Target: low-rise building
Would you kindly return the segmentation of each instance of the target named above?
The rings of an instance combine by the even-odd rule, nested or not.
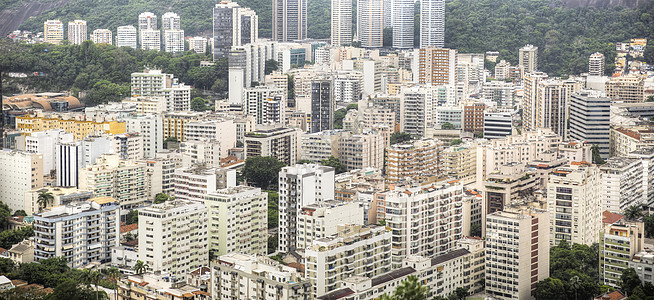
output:
[[[654,284],[654,251],[650,250],[645,250],[634,255],[632,259],[629,262],[629,267],[634,269],[638,275],[639,278],[643,284],[648,284],[646,283]]]
[[[156,272],[152,273],[147,273],[139,275],[131,275],[119,279],[117,283],[117,300],[161,299],[174,300],[207,300],[211,299],[210,294],[202,290],[198,287],[187,285],[183,279],[167,272]]]

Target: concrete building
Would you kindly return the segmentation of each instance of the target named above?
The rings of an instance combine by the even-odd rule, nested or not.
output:
[[[514,108],[515,104],[515,92],[516,88],[513,83],[501,81],[499,79],[497,80],[483,83],[482,91],[482,95],[484,99],[490,100],[496,103],[498,107],[507,108]]]
[[[518,65],[524,68],[524,73],[528,73],[538,71],[538,47],[529,44],[519,49],[519,58]]]
[[[272,156],[283,162],[288,166],[296,163],[298,155],[298,143],[299,145],[298,131],[294,129],[280,127],[276,128],[273,127],[269,128],[265,128],[246,133],[244,138],[245,154],[246,157],[259,156]]]
[[[127,131],[130,132],[139,133],[143,138],[143,152],[145,158],[155,158],[157,153],[163,151],[163,143],[164,139],[163,134],[163,124],[162,119],[159,115],[151,114],[140,114],[125,120],[127,127]]]
[[[99,197],[104,196],[113,198],[119,202],[122,208],[128,209],[139,206],[142,202],[146,200],[145,165],[133,161],[123,160],[116,154],[107,154],[98,159],[96,164],[79,169],[79,188],[93,192],[94,196]]]
[[[236,146],[237,137],[236,136],[236,125],[232,119],[201,119],[203,120],[192,121],[185,124],[184,133],[185,131],[185,141],[193,141],[214,140],[218,142],[220,146],[219,147],[220,152],[216,153],[221,157],[225,157],[228,156],[228,150]]]
[[[484,121],[486,106],[484,103],[476,102],[470,102],[463,105],[463,124],[462,128],[464,132],[468,132],[477,135],[483,134],[485,121]]]
[[[264,86],[259,86],[255,87],[247,88],[244,91],[244,97],[243,101],[245,114],[252,115],[255,119],[257,124],[265,124],[270,125],[283,123],[285,113],[287,104],[286,99],[287,94],[281,89]]]
[[[162,27],[161,25],[162,30],[177,30],[181,29],[181,18],[176,13],[172,12],[167,12],[162,15],[161,19],[162,23]]]
[[[71,44],[80,45],[85,41],[88,40],[87,25],[85,20],[76,20],[68,22],[68,39]]]
[[[393,48],[400,49],[414,49],[414,24],[415,20],[414,5],[414,1],[410,0],[395,0],[391,2],[391,20],[393,31]]]
[[[513,111],[485,111],[483,119],[484,124],[483,127],[483,137],[487,139],[494,139],[503,138],[513,133],[513,115],[517,112]]]
[[[634,269],[638,275],[639,279],[645,284],[649,283],[654,284],[654,252],[651,250],[645,250],[634,255],[629,263],[629,267]]]
[[[230,253],[237,253],[249,255],[267,255],[268,227],[268,194],[259,188],[243,186],[238,186],[218,190],[207,194],[203,202],[209,208],[209,249],[213,255],[224,255]]]
[[[603,213],[603,227],[600,233],[599,257],[600,263],[600,281],[609,286],[616,287],[620,287],[620,279],[623,270],[629,267],[629,263],[633,257],[644,249],[644,223],[637,221],[628,221],[624,216],[612,213],[607,211]]]
[[[523,125],[526,130],[532,131],[537,129],[536,124],[538,110],[537,99],[539,98],[538,87],[539,83],[547,79],[548,75],[542,72],[532,72],[530,73],[526,73],[522,79],[524,88],[522,103],[523,113]]]
[[[349,46],[352,42],[352,23],[352,0],[331,0],[331,45],[336,47],[341,46]]]
[[[207,207],[200,203],[191,201],[173,200],[139,209],[138,258],[148,265],[148,271],[157,271],[166,272],[177,278],[185,278],[190,271],[209,264],[209,231],[208,227],[209,215]]]
[[[446,182],[446,181],[415,187],[398,186],[393,190],[375,194],[371,210],[377,212],[368,223],[373,224],[382,221],[392,230],[393,266],[396,268],[401,266],[404,258],[410,255],[419,255],[425,257],[431,257],[444,254],[454,249],[455,241],[462,237],[463,199],[463,185],[456,181]]]
[[[196,140],[190,140],[180,143],[179,151],[182,155],[182,167],[189,168],[195,165],[201,165],[210,168],[220,168],[220,161],[221,157],[226,157],[227,155],[222,156],[220,141],[213,139],[200,139]]]
[[[279,176],[279,251],[283,253],[290,253],[295,252],[297,241],[297,232],[298,214],[303,207],[313,204],[318,201],[321,201],[334,199],[334,168],[321,166],[313,164],[305,164],[281,168]]]
[[[144,158],[144,149],[143,136],[134,133],[130,134],[123,134],[115,135],[111,137],[112,147],[112,153],[115,153],[119,155],[121,159],[130,160],[138,160]]]
[[[619,213],[629,206],[646,203],[646,193],[647,187],[643,185],[643,177],[648,177],[641,160],[636,158],[622,157],[610,157],[604,165],[600,166],[601,177],[600,194],[602,205],[602,210],[607,210],[615,213]]]
[[[547,211],[534,208],[508,208],[503,211],[491,214],[486,218],[485,279],[485,286],[486,294],[497,299],[531,299],[537,283],[549,277],[549,216]]]
[[[163,38],[164,48],[163,46],[165,52],[176,53],[185,52],[185,39],[184,30],[178,29],[173,30],[163,30]]]
[[[142,50],[149,51],[161,51],[161,31],[156,29],[145,29],[139,31],[139,43]]]
[[[526,165],[516,162],[501,165],[498,170],[487,175],[481,185],[480,190],[483,194],[482,215],[482,219],[485,220],[487,215],[498,211],[502,211],[507,207],[532,195],[535,190],[539,189],[541,180],[538,176],[536,171],[527,169]]]
[[[604,76],[605,71],[605,58],[604,54],[597,52],[592,54],[591,54],[589,58],[589,66],[588,75],[591,76]]]
[[[378,169],[383,168],[384,156],[385,140],[383,136],[374,131],[365,131],[360,134],[351,134],[343,131],[339,136],[337,144],[338,148],[338,157],[341,163],[344,164],[347,170],[351,170],[371,168]]]
[[[311,81],[311,132],[316,132],[334,129],[334,119],[335,103],[333,97],[334,90],[333,89],[333,83],[331,79],[321,79]]]
[[[426,1],[422,1],[420,7],[420,48],[433,47],[441,48],[444,47],[445,29],[445,0],[428,0]]]
[[[93,197],[93,193],[85,190],[80,190],[76,188],[52,187],[43,187],[37,188],[25,192],[25,212],[29,215],[33,215],[39,212],[43,208],[49,208],[87,200]],[[45,207],[41,207],[38,202],[38,196],[43,191],[51,193],[54,198],[52,202]]]
[[[111,135],[125,133],[125,123],[117,121],[105,121],[79,120],[67,115],[43,115],[37,114],[35,115],[28,115],[16,117],[16,129],[27,133],[51,130],[52,129],[62,129],[69,133],[73,133],[76,140],[81,140],[90,135],[97,135],[105,133]]]
[[[609,153],[611,157],[616,156],[626,156],[630,153],[644,147],[654,146],[654,126],[632,126],[626,127],[612,126],[610,130],[610,149]]]
[[[548,209],[550,213],[550,224],[551,228],[550,239],[550,244],[554,246],[559,244],[563,240],[570,244],[584,244],[589,246],[599,242],[597,233],[601,228],[601,213],[603,209],[598,187],[601,183],[599,168],[593,164],[571,162],[570,165],[558,168],[549,175],[549,181],[547,187],[547,193]]]
[[[53,129],[51,130],[37,132],[33,132],[25,137],[25,151],[32,153],[38,153],[43,154],[43,175],[50,175],[55,169],[55,150],[58,144],[73,142],[74,138],[73,133],[67,133],[63,130],[59,129]]]
[[[6,251],[6,255],[14,264],[19,265],[25,263],[34,263],[34,251],[35,249],[34,240],[30,238],[23,241],[19,243],[15,244],[9,249]]]
[[[231,253],[219,257],[212,267],[211,285],[212,299],[275,299],[286,300],[299,299],[306,300],[313,299],[311,285],[297,269],[282,264],[264,256],[246,255],[238,253]]]
[[[321,201],[302,207],[297,216],[297,228],[296,249],[302,252],[313,244],[313,242],[337,234],[338,225],[350,224],[353,225],[365,225],[364,220],[364,207],[358,203],[335,200],[327,200]]]
[[[106,44],[113,45],[113,34],[111,30],[107,29],[97,29],[92,32],[91,39],[95,44],[99,44],[103,43]]]
[[[179,78],[175,78],[173,74],[166,74],[161,72],[161,70],[153,70],[147,69],[143,72],[131,73],[131,97],[147,96],[162,97],[166,98],[166,107],[167,111],[190,111],[190,93],[191,87],[179,82]]]
[[[301,135],[301,160],[308,160],[316,163],[320,163],[323,160],[329,159],[331,156],[338,157],[338,140],[342,130],[329,130],[313,133],[306,133]]]
[[[373,225],[369,227],[358,225],[340,225],[337,230],[337,234],[314,241],[310,248],[306,249],[305,255],[306,265],[306,277],[312,285],[314,296],[321,296],[340,287],[338,281],[353,275],[371,278],[387,272],[391,270],[391,243],[392,236],[390,231],[385,227]]]
[[[383,0],[357,0],[357,37],[361,47],[366,48],[379,48],[383,46],[384,13],[385,8]]]
[[[119,202],[110,197],[96,197],[89,200],[56,207],[34,216],[35,244],[34,257],[36,261],[57,257],[64,257],[71,268],[79,268],[95,262],[100,263],[111,259],[111,248],[119,246],[120,207]]]
[[[184,279],[176,276],[168,272],[147,272],[139,275],[133,275],[121,276],[117,281],[117,300],[157,299],[163,297],[173,300],[191,299],[195,300],[202,299],[210,299],[210,294],[206,292],[199,287],[188,285]]]
[[[573,140],[579,140],[599,147],[600,156],[604,159],[609,158],[610,142],[610,108],[611,102],[610,98],[604,97],[599,93],[588,90],[584,90],[572,95],[570,103],[570,126],[569,137]]]
[[[199,37],[194,37],[188,38],[189,46],[189,51],[193,51],[200,54],[206,53],[207,45],[208,40],[206,38],[197,36]]]
[[[343,74],[337,74],[333,79],[333,102],[337,105],[346,105],[352,103],[357,103],[361,99],[363,87],[363,80],[361,72],[354,71],[349,73]]]
[[[446,176],[455,178],[464,184],[468,184],[473,183],[476,179],[476,144],[472,143],[466,143],[459,145],[446,147],[440,152],[439,163],[441,173]]]
[[[386,167],[385,171],[388,182],[400,182],[408,180],[410,178],[416,179],[423,177],[438,176],[440,172],[440,167],[439,162],[443,145],[437,140],[424,139],[416,141],[400,144],[396,144],[392,145],[386,149]]]
[[[214,59],[225,58],[233,46],[240,46],[256,42],[258,38],[258,15],[252,10],[245,7],[241,7],[235,2],[219,2],[213,9],[213,38],[214,42],[212,51]]]
[[[202,165],[198,165],[188,168],[174,170],[174,195],[176,199],[197,201],[200,202],[204,200],[209,193],[213,193],[220,189],[230,188],[236,186],[236,171],[227,169],[215,168],[209,168]]]
[[[644,93],[644,80],[642,77],[634,75],[626,75],[628,76],[615,77],[606,82],[605,86],[606,90],[606,96],[610,98],[615,102],[632,103],[639,103],[644,102],[645,98]]]
[[[48,20],[44,22],[44,28],[43,33],[44,39],[44,43],[49,43],[59,45],[64,39],[64,27],[63,23],[59,20]]]
[[[432,124],[428,121],[432,119],[433,109],[433,97],[431,89],[418,86],[402,89],[400,97],[400,130],[403,132],[420,136],[426,136],[427,128]]]
[[[167,195],[173,195],[174,191],[174,175],[175,163],[164,155],[142,161],[138,163],[144,163],[146,167],[146,191],[147,199],[155,199],[156,195],[160,193],[163,193]]]
[[[457,76],[457,50],[453,49],[430,47],[415,49],[415,63],[417,63],[417,67],[414,71],[414,78],[418,83],[437,86],[438,85],[452,85],[456,84]],[[429,0],[435,2],[440,2],[435,0]]]
[[[307,38],[308,19],[307,16],[307,0],[274,0],[272,3],[273,8],[272,9],[273,18],[272,27],[272,40],[280,42],[289,42],[299,40],[303,40]]]
[[[137,30],[135,26],[130,25],[121,26],[117,27],[116,42],[116,47],[130,47],[136,49],[137,47]]]
[[[154,14],[150,12],[142,12],[138,17],[138,27],[139,31],[148,30],[157,30],[158,28],[157,16]]]
[[[510,78],[510,63],[505,61],[506,60],[501,60],[495,65],[494,72],[494,78],[497,80],[505,80]]]
[[[11,211],[21,210],[25,210],[25,193],[30,190],[43,187],[44,186],[43,171],[43,154],[25,152],[23,151],[14,151],[5,149],[0,151],[0,164],[3,168],[0,172],[0,201],[8,206]]]

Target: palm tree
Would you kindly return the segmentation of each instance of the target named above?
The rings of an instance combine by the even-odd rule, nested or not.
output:
[[[89,275],[90,277],[91,283],[92,281],[95,286],[95,288],[96,300],[97,300],[99,296],[99,292],[98,288],[99,282],[103,277],[103,275],[99,272],[95,271],[91,271]]]
[[[579,277],[575,275],[570,279],[570,283],[572,287],[575,291],[575,300],[577,300],[578,289],[581,287],[581,281]]]
[[[113,267],[112,267],[108,269],[108,278],[113,281],[114,285],[114,292],[116,300],[117,300],[117,291],[118,287],[117,282],[120,277],[120,272],[117,268]]]
[[[429,290],[428,288],[420,284],[419,279],[415,276],[411,275],[398,286],[395,291],[394,296],[396,299],[409,300],[422,300],[427,299],[427,295]]]
[[[147,264],[140,260],[137,260],[137,262],[135,264],[134,268],[133,268],[136,273],[137,274],[141,274],[147,271],[148,267],[149,267]]]
[[[625,217],[629,220],[635,220],[643,216],[642,209],[639,205],[635,204],[628,207],[624,209],[624,213]]]
[[[54,201],[54,195],[46,190],[41,190],[39,193],[37,201],[41,210],[45,208]]]

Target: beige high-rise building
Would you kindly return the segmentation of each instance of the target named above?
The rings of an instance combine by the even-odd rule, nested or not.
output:
[[[534,72],[538,70],[538,47],[529,44],[519,49],[519,60],[518,65],[524,67],[524,74]]]
[[[44,43],[60,44],[64,38],[64,27],[63,23],[59,20],[47,20],[44,24]]]
[[[572,80],[547,79],[547,74],[538,72],[526,74],[524,79],[525,85],[523,101],[523,125],[526,130],[535,130],[539,128],[551,128],[555,133],[565,137],[568,132],[568,123],[570,99],[572,93],[577,92],[581,89],[582,83]]]
[[[384,0],[357,0],[357,36],[361,47],[366,48],[378,48],[383,46],[384,9],[388,9],[384,7]]]
[[[400,144],[392,145],[386,149],[386,173],[388,182],[399,182],[404,181],[410,178],[416,179],[423,177],[439,176],[441,173],[439,162],[442,150],[444,146],[439,140],[424,139],[416,141]]]
[[[30,190],[43,187],[43,154],[18,151],[4,150],[0,150],[0,179],[0,201],[8,206],[11,211],[22,210],[27,210],[25,206],[25,193]]]
[[[107,44],[113,44],[113,35],[111,30],[107,29],[97,29],[92,32],[91,40],[96,44],[104,43]]]
[[[486,252],[485,259],[485,282],[486,294],[496,299],[531,299],[537,283],[549,277],[549,214],[547,210],[525,207],[511,207],[501,211],[488,215],[485,227]]]
[[[141,203],[146,200],[147,192],[145,173],[146,168],[145,164],[137,163],[133,161],[123,160],[116,154],[107,154],[98,159],[95,164],[79,170],[79,188],[92,191],[95,197],[104,196],[115,198],[120,203],[122,208],[131,208],[140,206]]]
[[[331,45],[335,46],[350,45],[352,42],[352,4],[352,0],[331,0]]]
[[[604,54],[597,52],[592,54],[591,54],[589,58],[589,76],[602,76],[604,75],[605,63],[605,58]]]
[[[630,75],[626,76],[623,76],[610,79],[606,84],[606,95],[614,101],[616,102],[635,103],[644,102],[645,99],[644,94],[644,80],[642,77],[634,75]]]
[[[418,68],[414,72],[414,79],[417,79],[417,83],[437,86],[435,85],[453,85],[456,83],[457,75],[457,55],[458,51],[455,49],[428,47],[415,50],[415,57],[418,61]]]
[[[380,169],[383,168],[384,149],[385,145],[383,136],[374,131],[366,131],[358,134],[341,133],[338,142],[338,156],[341,162],[346,166],[347,170],[363,169],[370,168]]]
[[[602,223],[603,227],[599,235],[600,244],[599,250],[600,270],[600,281],[607,285],[618,288],[621,284],[621,276],[624,269],[628,268],[628,264],[635,254],[643,250],[645,239],[644,223],[639,221],[628,220],[622,215],[604,211]]]
[[[87,24],[85,20],[76,20],[68,23],[68,39],[71,44],[81,45],[84,41],[88,40],[87,29]]]

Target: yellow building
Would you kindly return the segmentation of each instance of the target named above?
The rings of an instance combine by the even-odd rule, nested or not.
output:
[[[28,115],[16,117],[16,128],[24,132],[32,132],[45,131],[53,129],[61,129],[74,135],[75,140],[80,140],[90,135],[101,133],[106,133],[112,135],[126,133],[126,126],[125,122],[111,121],[101,122],[77,120],[38,116],[31,116]]]
[[[644,102],[645,99],[644,94],[644,81],[642,77],[638,76],[623,76],[610,79],[606,84],[606,95],[615,101],[621,101],[625,103],[637,103]]]
[[[171,137],[176,138],[178,142],[183,142],[186,140],[185,135],[185,125],[189,122],[198,121],[203,115],[202,113],[194,112],[170,112],[163,115],[164,139]]]
[[[44,43],[60,44],[64,39],[64,23],[59,20],[47,20],[44,24]]]

